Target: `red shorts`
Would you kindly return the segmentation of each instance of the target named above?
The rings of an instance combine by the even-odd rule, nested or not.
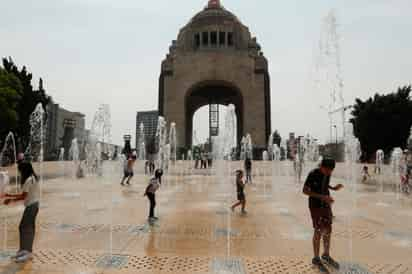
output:
[[[332,226],[333,213],[330,207],[328,208],[310,208],[310,211],[312,219],[314,229],[319,230],[331,230]]]

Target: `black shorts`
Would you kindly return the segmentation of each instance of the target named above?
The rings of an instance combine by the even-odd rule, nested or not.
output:
[[[134,175],[133,171],[124,171],[124,177],[130,177],[134,176]]]
[[[238,192],[237,195],[237,199],[240,201],[245,201],[246,199],[245,200],[245,196],[244,192]]]
[[[328,208],[310,208],[310,211],[314,229],[319,230],[331,230],[332,228],[333,213],[330,207],[326,207]]]

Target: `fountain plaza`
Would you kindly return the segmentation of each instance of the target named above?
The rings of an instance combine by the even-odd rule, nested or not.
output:
[[[157,196],[156,214],[160,219],[154,223],[147,223],[148,200],[142,195],[150,177],[144,174],[144,161],[137,162],[131,186],[123,187],[119,185],[123,169],[117,161],[105,161],[102,176],[90,175],[82,179],[74,179],[73,162],[57,163],[44,163],[41,204],[38,218],[33,260],[25,264],[16,264],[8,258],[18,249],[18,226],[23,210],[23,205],[1,206],[0,245],[0,273],[39,274],[66,273],[70,274],[115,273],[258,273],[319,273],[311,264],[312,252],[311,240],[313,231],[306,198],[302,193],[302,184],[295,178],[292,165],[289,161],[254,161],[253,182],[246,186],[247,215],[229,211],[230,206],[236,199],[234,171],[244,165],[239,161],[216,161],[211,169],[193,169],[193,161],[178,161],[169,167]],[[412,201],[410,197],[397,193],[394,178],[388,175],[375,175],[366,183],[351,183],[345,180],[347,167],[340,163],[336,169],[331,183],[343,183],[346,187],[341,191],[333,194],[336,201],[333,206],[335,218],[333,228],[332,255],[343,264],[339,273],[412,273]],[[309,163],[304,167],[303,176],[317,164]],[[390,174],[389,167],[385,165],[383,174]],[[360,171],[362,166],[358,165],[354,168]],[[66,171],[62,176],[62,166]]]

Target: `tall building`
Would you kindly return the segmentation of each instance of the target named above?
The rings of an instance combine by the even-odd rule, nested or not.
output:
[[[47,160],[56,160],[59,155],[60,148],[65,148],[65,159],[67,159],[72,140],[75,138],[81,143],[85,138],[86,133],[85,128],[85,115],[78,112],[72,112],[60,107],[58,104],[51,101],[46,107],[47,113],[46,141],[45,155]]]
[[[144,128],[144,139],[146,144],[148,144],[155,137],[157,128],[158,120],[158,113],[157,109],[152,111],[145,111],[137,112],[136,123],[136,140],[135,138],[137,152],[139,153],[139,141],[141,136],[140,135],[140,125],[143,124]]]

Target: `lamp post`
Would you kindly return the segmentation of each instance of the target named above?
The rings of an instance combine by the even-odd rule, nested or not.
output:
[[[335,129],[335,159],[339,158],[338,157],[338,138],[337,129],[337,125],[333,125],[333,126]]]
[[[328,108],[324,106],[320,106],[320,108],[326,111],[328,115],[329,123],[330,138],[330,142],[332,142],[332,113],[329,108]]]
[[[131,135],[124,135],[123,138],[125,142],[124,149],[124,151],[123,151],[126,156],[127,158],[128,156],[131,152],[131,145],[130,143],[131,139]]]

